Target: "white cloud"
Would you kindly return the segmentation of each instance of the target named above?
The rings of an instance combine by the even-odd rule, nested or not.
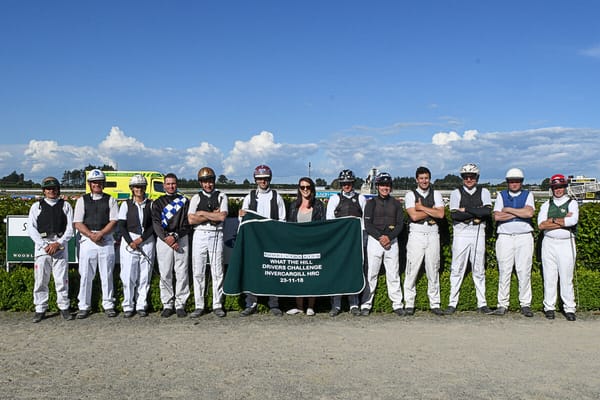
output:
[[[461,139],[460,135],[456,132],[455,131],[451,131],[447,133],[443,132],[439,132],[433,135],[432,139],[432,143],[438,145],[446,145],[451,142],[461,140]]]
[[[454,131],[434,133],[430,142],[393,140],[389,137],[376,134],[351,135],[340,133],[324,138],[318,143],[286,143],[277,141],[275,134],[264,131],[243,140],[236,140],[229,152],[205,141],[188,148],[151,148],[115,127],[96,145],[78,146],[64,145],[52,140],[32,140],[26,145],[4,146],[0,156],[0,177],[15,170],[25,173],[27,179],[38,180],[47,175],[62,176],[63,171],[84,167],[89,164],[99,165],[109,163],[120,169],[156,170],[162,172],[176,172],[180,177],[193,178],[200,167],[207,165],[237,182],[252,178],[252,171],[256,165],[266,163],[274,170],[274,182],[294,182],[301,176],[308,175],[308,163],[311,162],[311,175],[332,181],[342,169],[352,169],[356,175],[364,178],[372,167],[389,172],[394,176],[412,176],[417,166],[424,165],[431,169],[434,179],[457,173],[460,166],[467,162],[474,162],[482,168],[482,181],[501,181],[507,168],[518,167],[525,171],[527,181],[540,182],[543,178],[558,172],[575,175],[600,176],[600,161],[597,156],[600,151],[599,129],[556,127],[498,132],[483,132],[468,130],[460,134]]]
[[[185,164],[190,169],[196,171],[205,166],[209,166],[214,169],[218,176],[220,173],[223,156],[220,150],[214,146],[206,142],[202,142],[199,146],[186,149]]]
[[[133,137],[126,136],[124,132],[118,126],[113,126],[108,135],[99,145],[100,150],[107,153],[112,152],[142,152],[146,150],[145,145]]]
[[[460,136],[457,132],[453,131],[447,132],[439,132],[433,135],[432,139],[432,143],[436,145],[446,145],[452,142],[464,140],[465,141],[470,141],[475,140],[478,134],[478,130],[468,130],[464,132],[463,136]]]
[[[579,53],[579,54],[590,57],[596,58],[600,58],[600,45],[597,45],[586,49],[582,49]]]
[[[229,178],[240,180],[247,179],[251,180],[254,167],[260,164],[268,164],[274,172],[274,181],[279,177],[279,182],[290,182],[285,178],[295,178],[306,174],[301,171],[306,171],[312,155],[316,155],[320,146],[314,143],[294,144],[277,143],[272,132],[262,131],[257,135],[253,135],[248,141],[236,140],[233,148],[223,162],[224,174]]]

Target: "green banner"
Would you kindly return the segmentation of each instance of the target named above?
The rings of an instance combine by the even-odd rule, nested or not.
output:
[[[229,295],[248,293],[263,296],[328,296],[360,293],[364,289],[362,232],[360,218],[348,217],[325,221],[305,223],[287,223],[264,218],[248,213],[241,224],[227,271],[224,283],[224,292]]]

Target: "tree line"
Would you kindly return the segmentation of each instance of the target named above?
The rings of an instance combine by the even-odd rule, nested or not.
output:
[[[90,164],[82,169],[65,170],[62,175],[61,182],[62,187],[69,188],[84,188],[86,172],[92,169],[99,169],[105,171],[112,171],[116,169],[109,165],[95,166]],[[40,187],[39,183],[29,180],[25,180],[24,174],[13,171],[12,173],[0,179],[0,185],[4,187],[29,188]],[[460,186],[462,182],[461,176],[449,174],[444,177],[431,182],[436,189],[443,190],[450,190]],[[225,188],[250,188],[254,183],[246,179],[240,184],[227,178],[226,175],[221,174],[216,178],[217,186]],[[393,189],[400,190],[407,190],[415,187],[415,180],[413,176],[398,177],[393,178]],[[336,177],[329,185],[326,180],[322,178],[316,178],[315,183],[317,187],[321,187],[327,190],[339,190],[340,186]],[[178,178],[179,187],[184,188],[199,188],[200,186],[197,179]],[[549,178],[546,178],[538,185],[525,184],[524,187],[528,189],[543,190],[549,189]],[[484,182],[480,182],[481,186],[497,190],[501,190],[506,188],[506,183],[502,182],[496,185]],[[366,181],[358,176],[353,187],[358,190]],[[289,184],[274,184],[273,187],[286,188],[294,188],[296,183]]]

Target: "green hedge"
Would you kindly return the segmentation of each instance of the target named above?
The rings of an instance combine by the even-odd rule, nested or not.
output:
[[[8,272],[1,270],[0,275],[0,310],[25,311],[33,311],[32,295],[33,291],[33,271],[31,267],[19,266]],[[600,272],[579,268],[575,279],[576,299],[578,310],[595,310],[600,308]],[[474,286],[470,272],[465,277],[461,290],[458,310],[475,310],[477,306]],[[392,312],[392,307],[387,295],[385,276],[380,275],[373,310],[379,312]],[[498,276],[497,269],[487,269],[486,274],[486,297],[490,306],[496,306]],[[532,271],[533,310],[542,310],[543,290],[541,271]],[[429,306],[427,295],[427,277],[422,273],[417,282],[417,294],[415,305],[416,309],[427,310]],[[158,275],[153,275],[149,298],[149,307],[151,311],[161,310]],[[69,292],[72,308],[77,309],[77,295],[79,287],[79,274],[73,267],[69,272],[70,284]],[[447,306],[450,290],[449,271],[443,271],[440,276],[442,308]],[[224,307],[231,312],[243,309],[243,296],[227,296]],[[101,290],[99,281],[97,276],[93,287],[92,304],[94,310],[101,310]],[[515,310],[519,309],[517,280],[513,273],[511,286],[510,309]],[[117,267],[115,273],[115,295],[119,306],[122,300],[122,289]],[[319,298],[317,302],[317,312],[325,312],[329,310],[329,298]],[[56,298],[53,281],[51,278],[49,310],[56,311]],[[280,304],[283,310],[293,307],[294,298],[280,298]],[[194,309],[193,292],[188,300],[186,308],[190,311]],[[210,307],[212,295],[209,285],[205,303]],[[259,311],[268,310],[264,304],[259,304]]]

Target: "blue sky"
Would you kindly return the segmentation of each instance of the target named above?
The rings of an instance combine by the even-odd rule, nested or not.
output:
[[[600,10],[599,2],[517,1],[490,2],[478,1],[119,1],[2,1],[0,7],[0,177],[15,170],[34,180],[87,165],[108,163],[120,169],[159,170],[190,178],[205,164],[239,182],[250,178],[255,165],[266,163],[274,170],[274,182],[294,182],[311,168],[311,176],[332,180],[345,167],[364,177],[372,166],[396,176],[412,176],[418,165],[428,165],[436,178],[457,173],[463,163],[474,162],[481,166],[482,181],[500,181],[509,167],[522,167],[529,182],[537,182],[557,172],[600,177],[600,29],[597,21]]]

